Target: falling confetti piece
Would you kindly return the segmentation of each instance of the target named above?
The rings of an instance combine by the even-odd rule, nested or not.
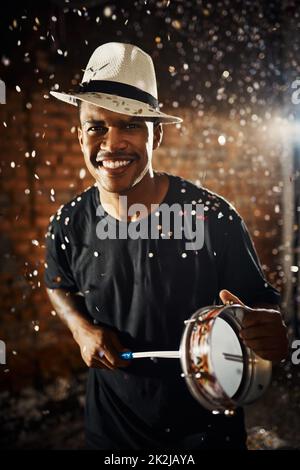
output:
[[[224,135],[220,135],[218,138],[218,141],[219,145],[223,146],[224,145],[226,144],[226,137]]]
[[[174,20],[174,22],[173,20],[171,24],[173,27],[174,28],[178,30],[181,29],[182,24],[181,23],[179,20]]]
[[[111,7],[109,6],[108,6],[104,8],[103,12],[104,16],[108,18],[109,17],[111,17],[113,12],[112,11]]]
[[[2,58],[2,62],[4,66],[8,67],[9,66],[11,62],[9,58],[4,56]]]
[[[86,175],[86,170],[84,169],[80,169],[79,173],[79,177],[80,179],[84,179]]]

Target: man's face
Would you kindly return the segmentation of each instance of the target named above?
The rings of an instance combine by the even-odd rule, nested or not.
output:
[[[162,136],[162,128],[161,124],[155,127],[151,121],[146,121],[142,118],[116,113],[82,101],[80,116],[81,125],[78,129],[78,137],[87,168],[98,184],[108,192],[124,194],[131,189],[144,171],[152,171],[152,152],[159,146]]]

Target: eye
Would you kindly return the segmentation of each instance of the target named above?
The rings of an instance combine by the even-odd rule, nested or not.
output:
[[[94,134],[96,133],[103,134],[107,132],[107,128],[106,128],[102,126],[92,126],[88,128],[87,131],[90,134]]]

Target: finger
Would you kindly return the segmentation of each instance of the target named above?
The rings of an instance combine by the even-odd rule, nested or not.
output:
[[[119,366],[121,362],[123,366],[123,362],[125,362],[121,360],[119,354],[119,353],[114,347],[112,344],[111,340],[111,338],[109,342],[107,341],[103,349],[104,355],[107,360],[113,368],[115,368]]]
[[[231,303],[235,303],[245,306],[245,304],[236,296],[229,291],[225,289],[224,289],[220,291],[219,295],[221,300],[224,304]]]
[[[110,362],[105,356],[105,355],[104,351],[99,351],[98,356],[96,353],[93,357],[92,360],[93,360],[101,364],[106,368],[110,369],[111,370],[114,368],[112,364]]]
[[[246,328],[242,328],[240,332],[240,337],[243,339],[248,340],[261,338],[266,337],[273,337],[278,336],[279,332],[278,331],[278,327],[268,324],[261,324],[259,325]]]
[[[261,309],[257,309],[253,310],[244,310],[244,315],[242,324],[243,328],[247,328],[250,327],[257,325],[261,325],[273,323],[278,323],[278,324],[282,322],[281,316],[278,312]]]
[[[243,342],[251,349],[255,351],[269,350],[274,349],[278,349],[278,347],[274,338],[258,338],[260,339],[246,340]]]
[[[256,354],[263,359],[274,362],[278,362],[282,360],[282,356],[278,351],[277,349],[268,349],[266,350],[261,350],[255,351]]]
[[[117,335],[113,335],[111,339],[112,344],[117,354],[118,358],[118,363],[120,367],[128,366],[131,361],[129,360],[122,359],[120,356],[120,353],[123,352],[129,351],[129,349],[128,348],[124,348],[119,341]]]

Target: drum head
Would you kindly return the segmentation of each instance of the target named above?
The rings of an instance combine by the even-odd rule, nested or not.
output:
[[[221,387],[227,396],[231,398],[237,393],[242,381],[244,368],[243,353],[241,343],[236,333],[229,323],[221,317],[217,317],[214,322],[211,333],[210,344],[210,357],[212,369]]]
[[[271,376],[271,363],[262,359],[244,345],[239,336],[243,314],[243,307],[238,305],[230,306],[216,306],[208,307],[198,310],[186,323],[180,346],[180,358],[184,377],[193,396],[207,409],[223,411],[253,402],[263,394],[269,384]]]

